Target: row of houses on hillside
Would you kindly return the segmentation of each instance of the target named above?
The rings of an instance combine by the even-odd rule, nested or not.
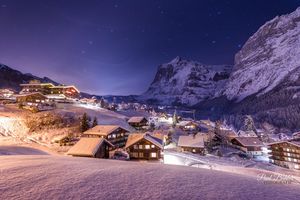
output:
[[[146,132],[148,133],[131,133],[126,129],[122,127],[115,125],[98,125],[93,128],[83,133],[83,137],[68,151],[67,155],[101,158],[108,158],[109,151],[119,148],[124,148],[128,153],[132,159],[158,160],[162,158],[162,155],[164,143],[164,137],[162,134],[154,133]]]

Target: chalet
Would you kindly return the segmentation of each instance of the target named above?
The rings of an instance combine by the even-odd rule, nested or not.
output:
[[[109,149],[114,146],[104,138],[82,138],[67,152],[67,156],[68,155],[83,157],[103,158],[109,158]]]
[[[87,137],[99,137],[104,138],[111,143],[117,148],[120,147],[124,147],[126,143],[128,137],[129,131],[117,125],[98,125],[84,132],[84,136]]]
[[[178,142],[178,147],[180,147],[181,151],[184,152],[190,152],[199,154],[204,155],[205,151],[204,143],[204,139],[203,135],[199,134],[195,134],[197,135],[181,136],[179,137]]]
[[[221,131],[217,131],[216,136],[217,137],[223,141],[226,142],[231,142],[231,140],[238,136],[234,131],[230,130],[219,130]]]
[[[182,121],[178,123],[178,127],[183,130],[186,131],[192,131],[192,132],[200,130],[199,129],[199,124],[193,121]]]
[[[48,101],[47,97],[39,92],[34,92],[36,93],[31,93],[16,95],[16,99],[17,103],[19,103],[25,105],[25,104],[32,105],[36,105],[46,103]]]
[[[300,170],[300,142],[294,141],[280,141],[282,142],[277,142],[269,144],[268,145],[270,152],[269,151],[270,157],[270,162],[277,165],[288,168]]]
[[[132,133],[134,134],[130,134],[126,143],[125,149],[129,154],[131,159],[137,159],[154,160],[158,160],[162,158],[163,146],[163,141],[159,138],[150,134],[151,133]]]
[[[148,122],[148,121],[145,117],[139,116],[133,116],[135,117],[131,117],[128,121],[128,124],[137,129],[141,129],[146,126],[147,126]]]
[[[80,91],[74,86],[69,86],[61,85],[59,86],[54,86],[50,88],[50,94],[58,94],[56,95],[62,94],[69,98],[78,98],[80,93]]]
[[[168,144],[167,143],[170,138],[169,136],[170,134],[168,130],[155,130],[150,134],[153,136],[159,138],[163,141],[164,144]]]
[[[39,92],[43,94],[49,94],[50,92],[50,88],[55,86],[51,83],[42,83],[38,81],[31,81],[30,83],[24,84],[20,84],[21,88],[22,86],[22,91],[21,89],[20,94],[26,94],[30,93]]]
[[[241,150],[250,155],[255,156],[262,155],[262,148],[264,145],[262,141],[260,141],[258,137],[236,137],[232,139],[231,142],[234,146],[235,147]]]

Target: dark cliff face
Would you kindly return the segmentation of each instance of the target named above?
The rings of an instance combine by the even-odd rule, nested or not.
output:
[[[0,65],[0,88],[10,88],[19,91],[20,89],[20,84],[24,83],[28,83],[31,80],[38,80],[42,82],[49,82],[55,84],[59,84],[54,81],[46,77],[42,78],[29,74],[24,74],[19,71],[13,69],[5,65],[1,64]]]

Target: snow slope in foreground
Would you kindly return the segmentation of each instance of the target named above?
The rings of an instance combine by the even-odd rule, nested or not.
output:
[[[43,156],[39,155],[31,156],[23,156],[0,156],[0,199],[115,199],[221,199],[290,199],[288,200],[298,199],[300,194],[300,186],[291,184],[265,184],[252,177],[208,170],[175,166],[171,166],[159,164],[106,160],[86,158],[78,158],[58,156]]]

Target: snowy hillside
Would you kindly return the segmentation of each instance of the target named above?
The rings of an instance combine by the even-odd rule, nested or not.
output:
[[[291,200],[298,199],[300,194],[299,185],[289,184],[266,184],[260,181],[255,177],[188,167],[170,166],[161,164],[119,161],[85,158],[79,158],[60,156],[48,156],[38,155],[26,156],[23,155],[19,156],[0,156],[0,171],[1,175],[0,184],[0,199],[46,199],[111,199],[115,200],[120,199],[222,199],[289,199]]]
[[[229,76],[231,70],[231,66],[224,65],[216,66],[204,65],[200,63],[186,60],[177,57],[170,62],[159,66],[158,70],[154,79],[148,90],[142,95],[142,99],[150,99],[155,100],[159,103],[164,104],[169,104],[174,103],[178,104],[193,105],[200,102],[204,100],[213,98],[219,94]]]
[[[300,53],[300,8],[290,14],[277,17],[263,25],[253,36],[252,35],[240,51],[236,55],[234,69],[226,86],[224,94],[230,99],[235,99],[239,101],[250,95],[255,94],[261,95],[270,91],[280,84],[282,84],[286,81],[291,81],[295,82],[298,80],[300,72],[300,61],[299,57]]]

